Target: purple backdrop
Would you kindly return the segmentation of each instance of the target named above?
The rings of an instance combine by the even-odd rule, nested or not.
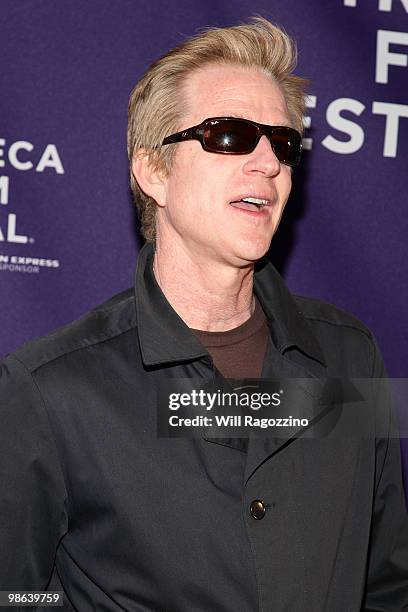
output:
[[[28,339],[44,333],[75,318],[110,295],[131,285],[139,244],[135,216],[129,197],[126,151],[127,100],[131,88],[151,61],[187,36],[206,25],[231,25],[259,13],[281,24],[297,39],[300,51],[298,73],[311,79],[305,153],[283,224],[274,241],[271,256],[294,292],[323,298],[355,314],[375,331],[392,377],[407,377],[408,285],[406,278],[408,219],[405,196],[408,144],[408,0],[294,0],[290,2],[247,0],[152,0],[147,3],[134,0],[72,0],[63,3],[50,0],[2,0],[0,19],[0,254],[1,308],[0,355],[6,354]],[[404,443],[405,460],[408,466],[408,444]]]

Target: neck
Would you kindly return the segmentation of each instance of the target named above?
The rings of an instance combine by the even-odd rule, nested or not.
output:
[[[202,258],[194,257],[185,249],[169,249],[163,244],[157,243],[153,265],[154,273],[157,281],[166,298],[177,313],[190,328],[207,331],[226,331],[237,327],[249,319],[254,310],[255,304],[253,293],[253,277],[254,267],[252,263],[247,266],[237,268],[225,262]]]

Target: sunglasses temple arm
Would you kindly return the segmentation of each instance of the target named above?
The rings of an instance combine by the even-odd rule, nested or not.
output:
[[[187,129],[169,136],[164,139],[162,145],[168,144],[172,144],[192,139],[193,135],[193,129],[195,128],[191,128]]]

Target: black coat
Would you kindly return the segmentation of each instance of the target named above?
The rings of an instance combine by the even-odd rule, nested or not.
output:
[[[166,439],[157,437],[157,388],[164,379],[183,377],[212,378],[214,371],[212,359],[165,299],[152,274],[152,248],[146,245],[139,256],[135,290],[124,292],[65,328],[29,344],[4,360],[0,370],[0,590],[65,589],[65,608],[79,611],[262,612],[395,612],[408,609],[408,559],[407,518],[403,495],[398,439],[389,433],[391,414],[388,402],[384,408],[378,389],[373,395],[381,404],[367,427],[372,435],[309,438],[298,430],[289,438],[249,436],[249,443],[233,437],[212,438],[206,430],[200,438]],[[372,379],[374,387],[384,374],[382,361],[371,333],[354,318],[320,301],[293,297],[271,265],[262,263],[256,273],[254,289],[269,321],[270,338],[262,376],[309,380],[313,383],[298,396],[298,403],[324,419],[328,404],[320,381],[330,377]],[[256,520],[250,510],[252,500],[261,500],[266,511]]]

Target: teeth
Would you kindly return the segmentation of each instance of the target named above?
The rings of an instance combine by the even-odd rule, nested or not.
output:
[[[255,204],[259,206],[264,206],[268,204],[268,200],[261,199],[250,197],[245,197],[247,198],[242,198],[242,201]]]

